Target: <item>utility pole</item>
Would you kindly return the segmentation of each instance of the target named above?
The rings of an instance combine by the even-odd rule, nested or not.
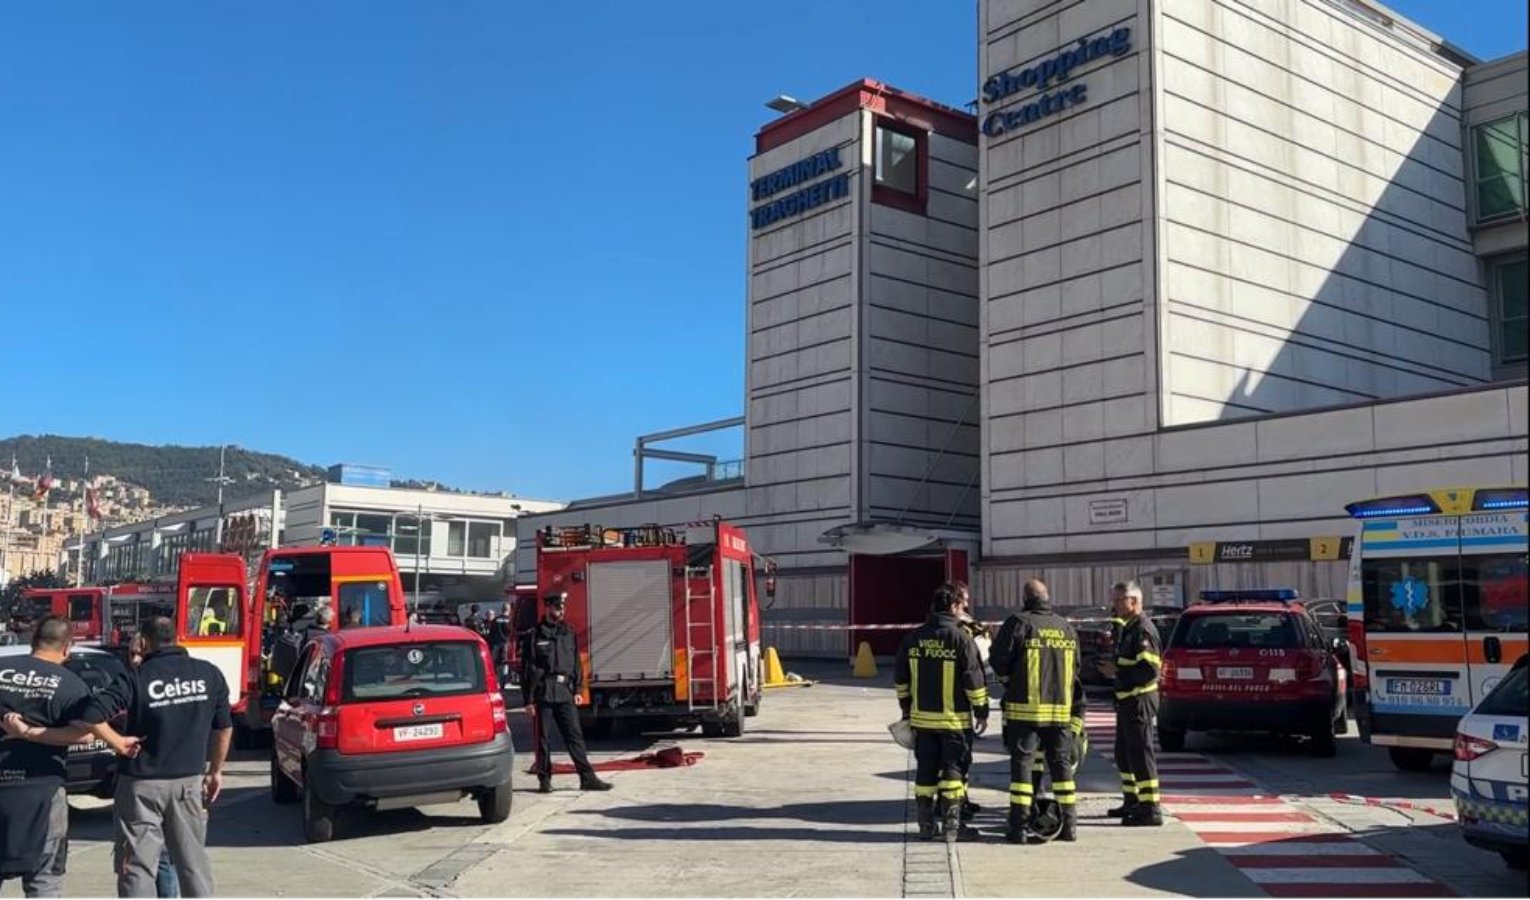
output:
[[[221,445],[219,449],[219,468],[218,477],[206,479],[217,484],[217,516],[215,524],[214,551],[221,551],[224,522],[224,486],[233,482],[233,479],[227,476],[225,467],[226,459],[226,445]]]
[[[76,526],[79,530],[78,534],[74,586],[78,588],[83,582],[85,539],[86,530],[82,525],[81,519],[76,517]],[[79,516],[88,520],[89,516],[86,493],[89,489],[89,459],[87,454],[84,459],[83,478],[80,494],[80,505]]]
[[[13,452],[12,459],[12,466],[6,474],[7,490],[5,513],[4,532],[0,544],[0,573],[7,583],[11,575],[8,568],[11,539],[11,524],[13,512],[14,489],[16,481],[19,477],[19,470],[16,457]]]

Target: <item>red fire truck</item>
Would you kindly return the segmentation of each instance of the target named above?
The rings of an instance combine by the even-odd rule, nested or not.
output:
[[[34,588],[23,591],[18,609],[23,618],[34,624],[47,615],[62,616],[70,620],[74,642],[94,643],[102,641],[105,630],[104,604],[103,599],[105,588],[89,586],[72,588]]]
[[[235,706],[236,736],[243,744],[249,736],[269,729],[273,713],[280,704],[290,672],[282,671],[283,655],[276,649],[285,627],[306,608],[314,612],[321,603],[335,610],[335,628],[404,625],[408,619],[405,597],[393,553],[384,547],[317,545],[267,549],[261,557],[248,606],[250,627],[242,644],[244,698],[255,697],[256,701]]]
[[[717,521],[703,527],[680,530],[652,525],[633,528],[550,527],[537,532],[537,617],[550,594],[567,594],[566,619],[575,630],[586,677],[580,699],[582,724],[597,736],[618,719],[638,719],[661,726],[700,726],[708,736],[740,736],[745,729],[745,717],[757,714],[762,696],[760,617],[754,578],[755,558],[743,530]]]

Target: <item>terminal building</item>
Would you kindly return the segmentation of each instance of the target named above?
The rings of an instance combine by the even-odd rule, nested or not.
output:
[[[330,468],[328,481],[292,490],[270,490],[218,506],[203,507],[98,532],[69,547],[68,571],[83,551],[85,583],[100,584],[174,577],[182,552],[239,552],[253,562],[265,548],[333,540],[336,544],[388,546],[393,550],[405,590],[415,597],[452,604],[501,601],[514,576],[515,521],[519,516],[559,509],[563,504],[501,495],[479,495],[442,491],[391,488],[387,469],[344,465]]]
[[[744,190],[749,236],[744,477],[571,504],[566,511],[520,519],[520,580],[534,572],[533,528],[565,522],[680,524],[717,515],[748,528],[756,549],[777,559],[779,590],[766,624],[857,625],[918,620],[931,587],[945,576],[971,580],[981,612],[1015,606],[1024,577],[1047,578],[1059,604],[1102,605],[1114,580],[1141,576],[1159,603],[1179,604],[1203,587],[1294,586],[1309,596],[1343,597],[1350,500],[1449,485],[1527,483],[1526,292],[1527,54],[1483,62],[1381,6],[1356,0],[1081,0],[980,2],[976,116],[864,79],[762,126]],[[766,634],[786,651],[843,654],[861,636],[827,628]]]

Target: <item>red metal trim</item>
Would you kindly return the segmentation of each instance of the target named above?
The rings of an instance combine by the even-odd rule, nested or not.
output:
[[[976,146],[978,142],[977,118],[962,111],[892,87],[878,81],[863,78],[814,102],[804,109],[791,113],[764,125],[756,134],[756,153],[762,153],[803,136],[859,109],[868,109],[925,131],[935,133]]]

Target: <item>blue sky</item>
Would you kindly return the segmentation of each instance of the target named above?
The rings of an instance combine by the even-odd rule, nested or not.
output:
[[[779,91],[809,100],[866,75],[958,106],[975,96],[975,2],[821,0],[768,6],[709,2],[421,2],[5,4],[0,22],[0,309],[10,327],[0,361],[0,434],[57,433],[156,443],[238,444],[323,464],[344,460],[389,465],[400,475],[560,499],[628,489],[635,435],[742,413],[746,163],[755,130],[774,115],[761,104]],[[1522,0],[1474,0],[1471,4],[1394,0],[1390,6],[1484,58],[1523,49],[1527,18]],[[688,447],[736,456],[736,441]]]

